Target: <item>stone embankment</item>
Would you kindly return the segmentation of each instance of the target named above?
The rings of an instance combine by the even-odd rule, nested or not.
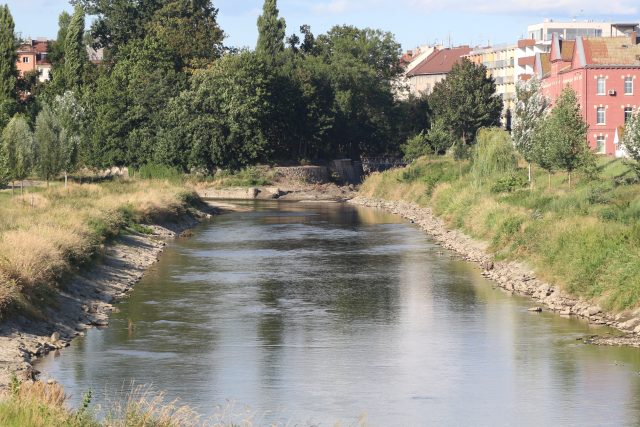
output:
[[[31,364],[38,358],[69,345],[72,339],[84,335],[86,330],[95,327],[107,327],[110,313],[117,309],[112,303],[125,297],[137,282],[141,279],[148,268],[157,261],[169,239],[188,235],[188,230],[204,219],[210,218],[212,214],[194,209],[189,209],[187,214],[181,217],[178,222],[147,226],[154,231],[150,235],[132,232],[122,237],[114,244],[106,247],[95,263],[78,271],[74,276],[68,279],[55,295],[49,296],[52,300],[42,312],[29,316],[15,315],[0,326],[0,388],[6,387],[14,373],[21,380],[35,379],[38,373]]]
[[[604,312],[600,307],[589,302],[569,295],[556,286],[537,279],[534,272],[523,263],[511,261],[507,262],[496,262],[488,251],[488,245],[473,239],[458,230],[447,229],[444,221],[436,216],[430,208],[421,207],[413,203],[369,199],[361,195],[349,201],[351,203],[369,207],[380,208],[399,215],[418,225],[444,247],[453,251],[466,260],[476,263],[482,270],[483,276],[494,281],[500,287],[507,291],[530,297],[538,304],[530,311],[542,311],[542,307],[565,316],[576,316],[588,320],[591,324],[608,326],[618,329],[623,335],[591,336],[585,339],[586,342],[603,345],[622,345],[640,347],[640,309],[614,314]]]

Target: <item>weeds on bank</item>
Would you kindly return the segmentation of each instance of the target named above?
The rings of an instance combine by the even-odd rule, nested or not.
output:
[[[17,304],[23,306],[46,303],[46,292],[38,292],[51,287],[74,267],[84,263],[100,250],[105,241],[115,237],[125,228],[147,234],[153,231],[139,223],[149,221],[175,220],[183,211],[186,204],[197,201],[197,197],[181,187],[165,181],[151,180],[135,180],[80,185],[72,184],[66,189],[61,186],[53,186],[49,189],[11,197],[3,193],[0,202],[0,316],[6,313],[8,308]]]
[[[407,200],[431,207],[453,227],[460,228],[472,236],[489,242],[498,259],[515,259],[528,262],[542,278],[558,283],[571,293],[594,300],[609,309],[618,310],[638,307],[640,303],[640,186],[623,161],[608,158],[598,160],[598,178],[583,177],[570,190],[565,174],[552,174],[550,190],[547,184],[547,172],[535,170],[533,188],[529,188],[524,168],[487,173],[480,184],[470,162],[459,163],[447,156],[435,159],[420,159],[404,170],[394,170],[370,176],[361,187],[361,193],[367,196],[396,200]]]

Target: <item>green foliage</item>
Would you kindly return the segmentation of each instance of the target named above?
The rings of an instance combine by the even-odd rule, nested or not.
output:
[[[591,153],[587,144],[587,133],[588,127],[581,115],[580,108],[578,104],[576,92],[569,88],[565,88],[558,98],[554,107],[545,123],[548,128],[548,138],[553,141],[553,148],[551,151],[553,155],[553,162],[557,167],[565,170],[570,173],[582,165],[590,161],[589,157]]]
[[[529,164],[535,159],[535,135],[539,123],[544,116],[548,107],[548,101],[542,94],[539,82],[535,77],[527,82],[519,82],[516,86],[516,103],[512,131],[512,135],[515,147]]]
[[[261,186],[270,185],[273,179],[273,175],[264,171],[265,170],[255,167],[250,167],[234,172],[226,170],[218,170],[214,177],[214,181],[218,186],[225,187],[236,187]]]
[[[62,170],[64,166],[64,161],[62,147],[60,137],[61,132],[59,119],[48,105],[45,105],[37,116],[34,137],[36,143],[38,156],[37,166],[37,170],[40,177],[48,181],[56,177]]]
[[[83,41],[84,33],[85,16],[84,11],[80,5],[76,5],[72,16],[68,26],[65,31],[64,52],[64,70],[63,68],[64,81],[67,88],[76,90],[82,85],[86,67],[88,62],[87,52]]]
[[[446,126],[444,121],[440,118],[436,118],[426,136],[427,142],[434,153],[439,154],[445,154],[455,143],[455,138]],[[461,158],[465,158],[464,154]]]
[[[469,144],[473,141],[478,130],[483,127],[496,126],[500,124],[500,118],[503,106],[502,99],[496,95],[496,87],[494,79],[488,76],[486,67],[472,63],[466,58],[454,65],[447,78],[436,84],[429,98],[429,102],[435,116],[442,120],[445,127],[465,144]]]
[[[527,177],[520,173],[516,172],[512,172],[499,177],[492,185],[490,191],[493,193],[506,193],[515,191],[526,187],[527,183]]]
[[[163,3],[162,7],[156,11],[148,27],[149,35],[161,42],[176,59],[178,68],[188,66],[192,68],[204,67],[213,60],[220,57],[223,49],[222,44],[224,34],[217,22],[218,9],[213,6],[211,0],[170,0]]]
[[[183,173],[179,170],[170,166],[159,164],[148,163],[141,166],[136,172],[136,177],[142,179],[155,179],[166,180],[173,183],[180,183],[183,179]]]
[[[635,111],[625,125],[625,129],[622,144],[627,153],[635,163],[633,169],[639,179],[640,177],[640,111]]]
[[[409,138],[405,144],[400,147],[404,155],[404,160],[410,162],[418,158],[428,154],[432,153],[431,148],[428,143],[427,137],[424,132],[422,132],[410,138]]]
[[[2,100],[15,98],[15,92],[17,73],[16,65],[17,61],[17,42],[14,35],[14,22],[7,4],[0,6],[0,99]]]
[[[277,7],[277,0],[264,0],[263,13],[259,16],[257,25],[259,34],[256,49],[257,52],[273,57],[284,50],[284,44],[286,24],[284,18],[279,18],[279,11]]]
[[[475,179],[479,182],[488,177],[514,172],[517,168],[517,160],[511,139],[508,132],[498,128],[483,128],[478,132],[477,145],[474,154],[472,172]]]
[[[33,140],[33,135],[25,117],[21,115],[16,115],[10,120],[8,124],[2,132],[0,151],[0,157],[4,158],[7,176],[11,181],[18,180],[24,180],[30,173],[35,161],[35,152]]]

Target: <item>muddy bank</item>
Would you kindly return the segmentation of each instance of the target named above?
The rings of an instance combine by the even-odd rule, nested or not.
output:
[[[65,280],[56,293],[47,297],[53,299],[40,312],[27,315],[16,314],[11,318],[0,325],[0,388],[5,387],[14,373],[21,380],[28,380],[36,378],[37,374],[32,365],[37,358],[69,346],[72,339],[85,333],[87,329],[94,327],[107,327],[110,312],[118,309],[113,304],[120,299],[125,298],[134,285],[141,279],[146,269],[157,261],[168,241],[174,238],[189,235],[186,231],[202,221],[210,218],[217,209],[205,207],[201,209],[190,208],[178,220],[168,223],[147,225],[153,232],[149,234],[142,234],[129,230],[114,243],[105,247],[93,263],[81,269],[71,277]]]
[[[585,338],[585,342],[603,345],[626,345],[640,348],[640,309],[614,314],[604,312],[600,307],[589,302],[569,295],[556,286],[537,279],[534,272],[522,262],[496,262],[488,251],[488,245],[473,239],[459,231],[447,229],[443,220],[435,216],[431,208],[424,208],[412,203],[378,200],[358,196],[348,202],[359,205],[383,209],[399,215],[418,225],[444,247],[453,251],[466,260],[476,263],[482,270],[482,275],[494,281],[498,286],[507,291],[530,297],[536,304],[531,311],[549,310],[564,316],[575,316],[586,319],[592,324],[609,326],[617,329],[621,332],[621,336],[594,336]]]

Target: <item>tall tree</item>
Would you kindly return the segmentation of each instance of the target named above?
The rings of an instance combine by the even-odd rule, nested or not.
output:
[[[16,92],[17,74],[17,45],[14,33],[14,22],[8,6],[4,5],[0,7],[0,126],[3,128],[13,115],[17,107],[17,96]]]
[[[279,18],[279,11],[277,7],[277,0],[265,0],[263,7],[263,13],[259,17],[257,22],[259,35],[256,48],[256,51],[267,55],[276,55],[284,50],[284,46],[286,25],[284,18]]]
[[[548,138],[553,141],[553,156],[558,167],[564,169],[568,174],[569,187],[571,187],[571,182],[572,172],[590,160],[591,153],[587,143],[587,136],[588,126],[585,122],[582,116],[575,91],[568,87],[563,90],[558,98],[554,107],[551,112],[546,124],[548,128]]]
[[[527,82],[519,82],[516,86],[516,102],[512,130],[512,137],[516,148],[528,163],[528,177],[530,184],[532,181],[531,164],[534,159],[534,150],[535,134],[539,121],[543,118],[548,106],[548,101],[541,92],[539,82],[535,77]]]
[[[478,130],[482,127],[499,126],[503,104],[502,99],[496,95],[496,86],[493,77],[488,76],[485,66],[475,64],[465,58],[453,66],[451,71],[446,78],[435,85],[432,93],[429,98],[429,102],[435,117],[442,119],[447,127],[460,139],[463,145],[471,143],[474,139]]]
[[[224,34],[217,22],[218,9],[214,7],[210,0],[168,0],[160,9],[156,11],[148,27],[148,33],[162,42],[176,58],[178,63],[178,69],[188,65],[192,68],[203,68],[214,59],[220,57],[223,49],[222,42],[224,38]]]
[[[66,32],[64,48],[64,78],[67,88],[76,90],[82,85],[86,67],[88,60],[88,56],[84,42],[84,28],[85,14],[83,9],[80,5],[76,5],[68,27]]]
[[[60,124],[58,118],[50,107],[45,104],[36,119],[34,138],[36,143],[38,154],[37,170],[40,177],[46,180],[48,185],[50,180],[56,177],[61,171],[63,167],[63,159],[60,141]]]
[[[12,182],[18,181],[22,181],[28,176],[31,171],[34,158],[33,135],[25,117],[21,115],[15,115],[9,122],[2,133],[2,149],[4,156],[9,177]],[[12,190],[15,186],[16,185],[12,185]]]
[[[635,161],[631,165],[639,178],[640,178],[640,110],[637,110],[629,119],[625,125],[624,135],[622,140],[622,144],[628,156]]]

